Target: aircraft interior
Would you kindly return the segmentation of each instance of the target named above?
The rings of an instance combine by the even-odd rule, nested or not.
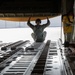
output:
[[[48,40],[45,42],[35,42],[35,40],[32,44],[31,40],[20,40],[10,43],[0,43],[0,75],[75,75],[75,0],[0,0],[0,20],[6,21],[23,22],[28,21],[29,17],[33,17],[31,19],[31,21],[35,21],[38,17],[39,18],[42,20],[46,19],[47,17],[50,18],[54,18],[58,16],[61,16],[61,27],[63,30],[64,38],[64,42],[62,42],[62,38],[58,38],[60,39],[57,41]],[[62,37],[62,34],[61,35]]]

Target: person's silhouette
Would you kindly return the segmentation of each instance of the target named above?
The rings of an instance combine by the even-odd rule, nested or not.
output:
[[[35,32],[30,35],[33,37],[33,38],[35,42],[43,42],[45,39],[46,35],[46,31],[44,31],[45,28],[50,25],[50,22],[48,18],[47,19],[47,23],[42,25],[39,24],[41,24],[41,20],[40,19],[36,19],[35,23],[37,24],[35,25],[31,24],[30,21],[30,17],[27,23],[27,25],[31,28],[33,28],[31,29]]]

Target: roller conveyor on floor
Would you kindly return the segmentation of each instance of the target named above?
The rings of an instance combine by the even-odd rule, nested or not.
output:
[[[1,47],[1,50],[5,50],[9,49],[14,46],[23,42],[23,40],[22,40],[15,42],[11,44],[7,45],[3,47]]]
[[[21,55],[15,60],[17,61],[13,61],[10,65],[11,66],[6,67],[1,73],[1,75],[16,75],[14,74],[18,75],[22,75],[25,74],[29,71],[30,71],[29,74],[31,71],[31,70],[34,66],[36,62],[40,56],[40,54],[41,54],[45,44],[43,43],[38,43],[34,44],[34,47],[37,47],[33,50],[35,51],[30,51],[32,50],[18,54]],[[15,64],[12,64],[13,63]]]
[[[25,50],[21,47],[23,46],[24,46],[30,42],[28,40],[23,42],[22,40],[22,44],[19,40],[17,43],[20,42],[19,44],[22,46],[20,47],[16,46],[18,47],[14,50],[9,50],[8,48],[7,52],[4,53],[6,54],[1,54],[0,57],[0,71],[5,68],[8,64],[9,62],[10,64],[12,60],[13,62],[13,60],[16,56],[18,52],[19,53]],[[9,46],[11,46],[10,44]]]
[[[74,74],[68,60],[65,55],[64,52],[65,54],[63,47],[64,49],[63,45],[62,45],[57,41],[52,41],[48,40],[47,42],[36,42],[32,43],[27,46],[25,45],[27,44],[23,45],[18,45],[19,47],[16,46],[16,49],[12,50],[11,51],[10,53],[11,55],[10,57],[9,53],[6,57],[8,58],[4,60],[4,59],[1,60],[4,61],[0,63],[0,75],[74,75]],[[26,48],[21,47],[23,46]],[[22,44],[24,41],[21,43]],[[74,71],[74,68],[73,69]]]
[[[47,54],[50,43],[50,41],[47,41],[47,42],[43,51],[36,64],[31,74],[32,75],[43,75],[45,65]]]
[[[30,42],[31,41],[28,40],[24,41],[18,44],[12,46],[11,49],[12,50],[14,50],[21,47]]]
[[[1,56],[4,56],[0,58],[0,62],[1,62],[9,57],[18,51],[19,48],[21,48],[28,43],[29,43],[29,40],[25,41],[21,41],[15,42],[15,45],[14,43],[4,47],[1,47],[6,49],[9,48],[7,52],[3,55]],[[13,50],[13,51],[10,49],[12,46]]]

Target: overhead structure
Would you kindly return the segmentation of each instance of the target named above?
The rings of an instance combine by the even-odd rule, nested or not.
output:
[[[30,20],[35,20],[37,16],[38,18],[38,15],[41,19],[45,19],[45,17],[49,17],[50,18],[60,15],[61,9],[61,1],[59,0],[58,1],[52,0],[8,0],[6,1],[0,0],[0,16],[1,18],[0,19],[5,20],[9,20],[13,21],[11,20],[16,21],[27,21],[30,15],[32,17],[35,17]]]
[[[55,17],[62,14],[65,14],[71,11],[72,13],[73,9],[72,7],[73,7],[74,0],[57,0],[59,1],[55,0],[4,0],[6,1],[0,0],[0,16],[1,18],[0,19],[4,20],[8,20],[13,21],[11,20],[16,21],[23,21],[21,20],[26,21],[28,20],[28,17],[35,17],[31,20],[35,20],[36,18],[36,17],[40,16],[38,17],[42,17],[43,20],[45,16],[46,17],[50,17],[49,18]]]
[[[56,1],[58,0],[5,0],[7,1],[0,0],[0,12],[3,13],[60,13],[61,11],[60,12],[61,6],[61,0]]]
[[[38,18],[43,19],[41,20],[48,18],[46,17],[51,18],[61,15],[60,14],[56,14],[44,13],[39,14],[41,13],[37,14],[36,12],[35,14],[31,13],[33,14],[29,13],[25,15],[24,13],[15,13],[17,14],[11,13],[7,13],[5,14],[0,14],[0,16],[2,16],[0,19],[1,20],[14,21],[20,21],[18,22],[23,21],[27,21],[29,18],[30,16],[32,21],[33,21]]]

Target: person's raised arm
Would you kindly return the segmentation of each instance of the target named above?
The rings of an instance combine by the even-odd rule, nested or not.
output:
[[[44,28],[50,25],[50,22],[47,16],[47,22],[48,23],[44,24],[43,25]]]
[[[47,16],[47,23],[46,23],[49,27],[50,24],[50,22]]]
[[[35,26],[30,23],[30,21],[31,17],[29,17],[27,24],[29,27],[33,28]]]

